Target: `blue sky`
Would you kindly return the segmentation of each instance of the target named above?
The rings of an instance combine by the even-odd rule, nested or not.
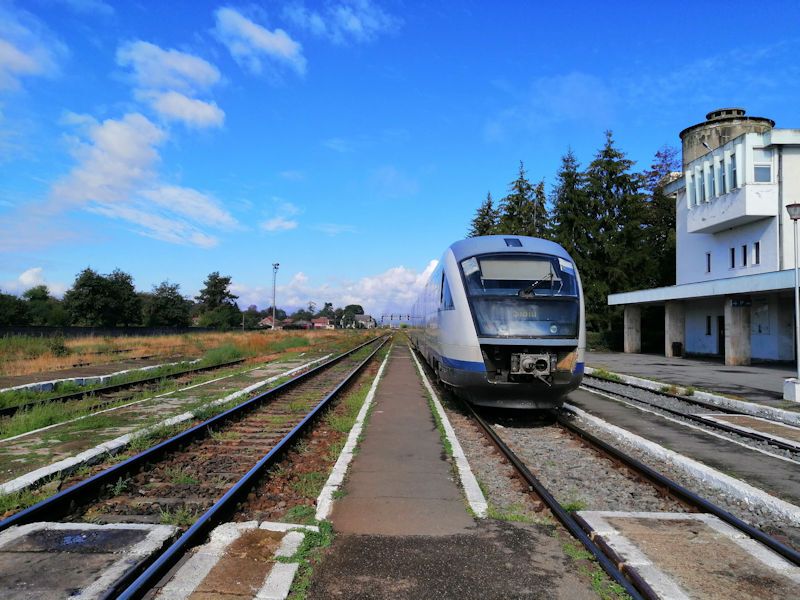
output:
[[[800,127],[800,9],[796,2],[744,3],[664,2],[592,3],[572,2],[562,7],[526,2],[413,2],[357,0],[322,2],[113,2],[109,0],[0,0],[0,289],[17,293],[42,281],[61,293],[86,265],[104,273],[118,267],[132,274],[140,290],[169,279],[193,296],[211,270],[231,275],[243,305],[271,302],[271,263],[280,262],[279,305],[362,303],[374,314],[407,308],[431,264],[451,242],[464,236],[475,210],[489,190],[499,200],[523,159],[531,179],[551,184],[561,157],[570,146],[586,165],[611,128],[620,147],[643,169],[663,144],[679,145],[678,132],[720,106],[742,106],[752,115],[774,118],[778,127]]]

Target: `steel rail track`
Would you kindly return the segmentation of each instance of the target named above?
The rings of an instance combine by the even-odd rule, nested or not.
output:
[[[599,387],[584,382],[580,385],[590,391],[596,391],[618,396],[623,399],[637,402],[679,417],[716,429],[773,445],[779,448],[796,453],[800,452],[800,446],[776,439],[766,434],[746,430],[730,425],[710,420],[698,415],[687,413],[674,409],[662,406],[656,403]],[[663,393],[664,395],[684,401],[684,397]],[[724,410],[720,411],[729,414],[742,414],[737,412]],[[651,392],[645,388],[640,388]],[[659,394],[661,392],[652,392]]]
[[[55,402],[65,402],[79,400],[89,396],[107,394],[127,389],[141,385],[148,385],[164,379],[169,379],[191,374],[228,367],[243,363],[247,359],[243,358],[218,364],[187,369],[173,373],[159,375],[137,380],[88,389],[30,402],[18,405],[0,408],[0,417],[10,417],[22,410],[31,408],[38,405]],[[89,408],[96,408],[106,405],[114,400],[99,402]]]
[[[649,586],[639,579],[637,575],[632,575],[633,584],[587,534],[570,513],[563,508],[560,504],[486,421],[480,416],[472,405],[466,402],[462,402],[490,440],[509,461],[528,485],[542,500],[561,524],[565,527],[572,536],[581,542],[597,561],[606,573],[634,599],[647,598],[654,598],[652,590],[648,593]],[[627,571],[627,575],[631,575],[631,571]]]
[[[655,470],[591,434],[587,432],[565,418],[563,412],[558,415],[558,424],[614,460],[620,462],[635,472],[650,480],[656,487],[667,490],[674,497],[684,503],[701,511],[715,516],[776,552],[794,564],[800,566],[800,552],[780,542],[757,528],[752,526],[708,500],[694,493]],[[568,412],[570,409],[561,409]]]
[[[373,351],[354,368],[294,427],[260,459],[176,541],[166,549],[141,574],[141,569],[130,572],[119,581],[114,589],[107,592],[105,598],[141,598],[148,590],[147,586],[155,583],[179,560],[183,552],[202,540],[246,495],[253,483],[276,461],[298,436],[305,432],[313,420],[361,371],[390,338],[386,336],[374,338],[355,347],[326,362],[191,428],[133,457],[28,508],[0,522],[0,532],[10,527],[42,520],[55,520],[64,517],[78,506],[99,496],[107,486],[125,475],[139,471],[146,464],[159,461],[168,453],[195,440],[206,437],[214,427],[242,416],[268,401],[298,386],[369,345],[377,343]]]

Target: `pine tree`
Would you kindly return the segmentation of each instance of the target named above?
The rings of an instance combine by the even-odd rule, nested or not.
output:
[[[494,234],[498,224],[499,212],[493,205],[493,200],[490,192],[488,192],[486,199],[477,210],[476,214],[471,223],[471,227],[467,237],[473,237]]]
[[[523,163],[520,161],[519,171],[517,179],[510,183],[510,190],[508,195],[502,199],[500,206],[500,215],[498,233],[518,235],[536,236],[535,222],[537,218],[533,187],[527,178]],[[537,216],[546,220],[546,209],[542,208],[545,214]]]
[[[640,174],[631,172],[634,162],[626,158],[625,154],[614,146],[613,134],[607,130],[604,147],[598,152],[586,171],[586,189],[588,196],[588,209],[593,210],[597,223],[597,239],[590,245],[592,274],[584,287],[587,309],[587,315],[596,329],[607,329],[610,325],[610,312],[607,302],[607,294],[645,287],[653,267],[645,247],[645,196],[642,192],[643,180]]]
[[[655,153],[654,162],[650,169],[644,173],[645,187],[649,195],[646,207],[645,220],[647,224],[647,247],[652,254],[653,268],[651,275],[652,279],[646,287],[661,287],[675,284],[675,253],[676,243],[675,238],[676,216],[675,199],[664,194],[664,186],[671,181],[670,175],[681,168],[677,148],[665,146]]]
[[[549,239],[552,234],[551,228],[552,224],[552,217],[547,208],[546,201],[545,186],[544,179],[535,186],[532,199],[533,207],[533,227],[531,235],[535,237]]]
[[[580,170],[580,166],[573,152],[570,148],[561,160],[561,165],[556,175],[556,184],[551,195],[552,215],[552,239],[564,247],[576,262],[580,272],[589,270],[588,260],[593,254],[590,249],[596,234],[597,221],[594,216],[594,209],[590,206],[586,186],[585,175]]]

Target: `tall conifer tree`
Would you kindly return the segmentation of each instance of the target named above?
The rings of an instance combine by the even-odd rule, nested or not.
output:
[[[653,257],[653,269],[647,287],[661,287],[675,284],[676,278],[675,247],[676,210],[675,199],[664,194],[664,186],[672,180],[671,174],[679,171],[681,166],[677,148],[664,146],[656,153],[650,169],[644,173],[645,186],[649,196],[646,209],[647,237],[647,246]]]
[[[494,234],[498,226],[499,213],[498,209],[494,207],[491,192],[487,192],[486,199],[477,210],[476,214],[471,223],[471,227],[467,237],[473,237]]]
[[[535,221],[538,217],[535,208],[535,189],[527,178],[523,162],[520,161],[518,177],[510,185],[509,194],[502,199],[500,206],[500,215],[498,233],[506,234],[536,236],[536,231]]]

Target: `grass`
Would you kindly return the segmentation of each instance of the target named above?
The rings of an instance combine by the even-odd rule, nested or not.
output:
[[[590,584],[594,592],[603,600],[630,600],[630,597],[619,584],[610,579],[603,569],[598,565],[591,553],[587,551],[584,547],[574,540],[569,540],[562,545],[563,552],[574,562],[577,563],[578,572],[590,580]]]
[[[160,512],[160,523],[168,525],[172,525],[180,527],[184,527],[192,525],[198,517],[196,510],[191,510],[185,506],[180,506],[173,510],[168,508],[162,509]]]
[[[433,416],[437,430],[439,431],[441,441],[447,456],[451,458],[453,457],[452,447],[445,431],[443,423],[431,395],[426,390],[426,394],[429,406]]]
[[[304,539],[297,551],[291,558],[278,557],[277,562],[299,562],[299,567],[289,595],[289,600],[305,600],[311,585],[314,565],[320,560],[323,550],[331,545],[334,539],[334,533],[332,525],[327,521],[318,522],[319,532],[304,531]]]
[[[313,506],[305,505],[299,505],[291,507],[282,518],[282,522],[311,525],[315,523],[315,517],[316,511]]]
[[[562,508],[568,512],[577,512],[583,510],[587,507],[587,503],[581,499],[575,499],[562,504]]]
[[[595,377],[600,378],[605,380],[619,383],[623,381],[621,377],[618,375],[601,368],[597,368],[593,370],[591,375]]]
[[[197,485],[199,482],[198,478],[190,474],[185,472],[181,469],[176,467],[171,467],[164,470],[164,478],[171,483],[181,485]]]
[[[327,474],[316,471],[311,471],[313,472],[303,473],[291,484],[293,489],[299,494],[307,498],[317,498],[322,489],[327,478]]]
[[[695,394],[696,390],[693,386],[690,386],[685,388],[684,393],[685,396],[692,396]]]
[[[27,488],[25,489],[7,494],[0,494],[0,515],[4,514],[9,511],[18,511],[33,505],[43,498],[33,490]]]

